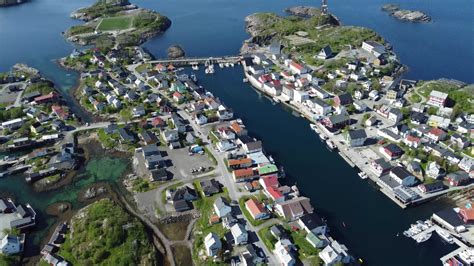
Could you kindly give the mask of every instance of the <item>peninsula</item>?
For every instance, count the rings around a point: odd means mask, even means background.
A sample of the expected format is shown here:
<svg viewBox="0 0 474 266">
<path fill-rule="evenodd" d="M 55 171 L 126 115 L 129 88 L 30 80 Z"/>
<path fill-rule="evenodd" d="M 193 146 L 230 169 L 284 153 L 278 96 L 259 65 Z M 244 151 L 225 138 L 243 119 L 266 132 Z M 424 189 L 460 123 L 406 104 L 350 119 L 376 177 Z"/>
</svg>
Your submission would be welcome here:
<svg viewBox="0 0 474 266">
<path fill-rule="evenodd" d="M 381 10 L 389 13 L 390 15 L 399 20 L 413 22 L 429 22 L 431 21 L 431 17 L 424 13 L 420 11 L 414 10 L 400 9 L 400 6 L 396 4 L 387 4 L 383 6 L 382 6 Z"/>
<path fill-rule="evenodd" d="M 171 26 L 171 21 L 166 17 L 154 11 L 143 9 L 131 4 L 127 0 L 113 1 L 100 0 L 92 6 L 78 10 L 72 13 L 71 17 L 84 20 L 86 24 L 73 26 L 64 33 L 68 40 L 84 45 L 94 45 L 100 47 L 113 47 L 119 45 L 125 46 L 138 45 L 155 36 L 167 30 Z"/>
</svg>

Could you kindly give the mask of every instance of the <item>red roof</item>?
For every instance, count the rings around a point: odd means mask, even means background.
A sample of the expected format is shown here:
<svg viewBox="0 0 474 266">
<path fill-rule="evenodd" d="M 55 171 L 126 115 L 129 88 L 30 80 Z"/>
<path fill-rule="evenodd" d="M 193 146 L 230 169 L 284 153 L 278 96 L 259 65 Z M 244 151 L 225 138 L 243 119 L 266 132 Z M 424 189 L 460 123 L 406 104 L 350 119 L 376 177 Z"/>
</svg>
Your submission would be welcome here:
<svg viewBox="0 0 474 266">
<path fill-rule="evenodd" d="M 461 209 L 460 212 L 459 212 L 465 222 L 469 221 L 473 221 L 474 219 L 474 209 Z"/>
<path fill-rule="evenodd" d="M 275 187 L 276 188 L 280 186 L 276 175 L 269 175 L 271 176 L 266 176 L 261 178 L 261 182 L 262 181 L 265 188 L 271 187 Z"/>
<path fill-rule="evenodd" d="M 173 95 L 173 97 L 177 97 L 178 98 L 182 97 L 182 94 L 178 92 L 174 92 Z"/>
<path fill-rule="evenodd" d="M 57 97 L 57 94 L 53 92 L 49 93 L 51 94 L 43 95 L 39 96 L 35 98 L 34 99 L 35 102 L 40 102 L 44 101 L 51 100 Z"/>
<path fill-rule="evenodd" d="M 258 216 L 260 214 L 265 213 L 265 209 L 263 208 L 263 204 L 258 201 L 258 200 L 251 198 L 245 202 L 246 207 L 252 215 L 254 217 Z"/>
<path fill-rule="evenodd" d="M 299 70 L 302 70 L 303 68 L 304 67 L 299 64 L 295 62 L 291 62 L 290 65 Z"/>
<path fill-rule="evenodd" d="M 411 135 L 407 135 L 406 139 L 408 140 L 406 141 L 415 142 L 420 142 L 421 140 L 421 139 L 415 136 Z"/>
<path fill-rule="evenodd" d="M 234 159 L 228 160 L 228 165 L 231 166 L 236 166 L 246 164 L 252 164 L 252 160 L 249 158 L 244 158 L 240 159 Z"/>
<path fill-rule="evenodd" d="M 439 137 L 440 136 L 446 133 L 441 129 L 439 128 L 433 128 L 428 132 L 431 134 Z"/>
<path fill-rule="evenodd" d="M 251 168 L 247 168 L 243 169 L 234 170 L 234 172 L 233 172 L 235 177 L 246 177 L 253 176 L 254 174 L 254 170 Z"/>
<path fill-rule="evenodd" d="M 152 126 L 156 127 L 157 126 L 163 125 L 165 124 L 164 120 L 159 117 L 155 117 L 154 119 L 153 117 L 152 123 L 151 121 Z"/>
<path fill-rule="evenodd" d="M 235 122 L 232 122 L 230 126 L 235 133 L 238 133 L 242 131 L 242 128 L 238 123 L 234 121 Z"/>
<path fill-rule="evenodd" d="M 278 199 L 283 197 L 283 195 L 280 191 L 273 187 L 267 187 L 267 189 L 266 189 L 271 198 L 274 200 Z"/>
<path fill-rule="evenodd" d="M 57 105 L 53 105 L 52 107 L 52 111 L 60 118 L 62 119 L 66 119 L 68 116 L 69 115 L 67 111 L 61 106 Z"/>
</svg>

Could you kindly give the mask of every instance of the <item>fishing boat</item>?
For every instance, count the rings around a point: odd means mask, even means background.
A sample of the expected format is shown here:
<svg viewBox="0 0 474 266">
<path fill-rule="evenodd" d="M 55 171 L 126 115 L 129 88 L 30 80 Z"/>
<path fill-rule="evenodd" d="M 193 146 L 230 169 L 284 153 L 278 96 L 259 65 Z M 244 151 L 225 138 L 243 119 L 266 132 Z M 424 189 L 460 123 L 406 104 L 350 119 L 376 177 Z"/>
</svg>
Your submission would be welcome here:
<svg viewBox="0 0 474 266">
<path fill-rule="evenodd" d="M 454 242 L 454 239 L 452 235 L 445 231 L 441 229 L 436 229 L 437 234 L 444 240 L 448 243 L 451 244 L 455 243 Z"/>
<path fill-rule="evenodd" d="M 364 172 L 362 171 L 358 173 L 359 177 L 362 179 L 366 179 L 367 178 L 367 174 Z"/>
<path fill-rule="evenodd" d="M 332 151 L 336 149 L 337 149 L 337 147 L 331 140 L 327 139 L 326 142 L 328 148 Z"/>
</svg>

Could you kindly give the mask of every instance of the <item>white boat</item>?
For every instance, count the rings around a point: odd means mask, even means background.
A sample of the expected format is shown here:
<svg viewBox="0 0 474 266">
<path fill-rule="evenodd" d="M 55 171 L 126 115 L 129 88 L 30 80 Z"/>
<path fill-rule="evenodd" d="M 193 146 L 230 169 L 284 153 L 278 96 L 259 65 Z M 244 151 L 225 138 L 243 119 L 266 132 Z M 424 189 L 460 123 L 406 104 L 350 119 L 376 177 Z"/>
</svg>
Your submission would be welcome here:
<svg viewBox="0 0 474 266">
<path fill-rule="evenodd" d="M 197 82 L 197 78 L 195 74 L 191 74 L 191 79 L 195 82 Z"/>
<path fill-rule="evenodd" d="M 199 66 L 197 65 L 193 65 L 192 68 L 194 70 L 199 70 Z"/>
<path fill-rule="evenodd" d="M 368 177 L 366 173 L 362 171 L 358 173 L 359 177 L 362 179 L 366 179 Z"/>
<path fill-rule="evenodd" d="M 229 63 L 227 61 L 225 64 L 225 67 L 229 67 Z"/>
<path fill-rule="evenodd" d="M 248 79 L 247 78 L 243 78 L 243 82 L 246 83 L 248 82 Z"/>
<path fill-rule="evenodd" d="M 452 235 L 449 233 L 441 229 L 436 229 L 437 234 L 444 240 L 448 243 L 451 244 L 455 243 L 454 242 L 454 239 Z"/>
<path fill-rule="evenodd" d="M 275 103 L 280 103 L 280 100 L 276 97 L 271 98 L 273 99 L 273 101 L 277 102 Z"/>
<path fill-rule="evenodd" d="M 328 147 L 331 151 L 337 149 L 337 147 L 332 141 L 328 139 L 327 141 L 326 139 L 326 143 Z"/>
<path fill-rule="evenodd" d="M 318 133 L 321 140 L 325 141 L 329 139 L 327 136 L 322 133 L 316 132 Z"/>
<path fill-rule="evenodd" d="M 432 235 L 432 232 L 431 232 L 424 234 L 420 234 L 413 237 L 414 240 L 418 243 L 422 243 L 430 239 Z"/>
<path fill-rule="evenodd" d="M 230 66 L 233 67 L 234 67 L 234 63 L 230 63 Z"/>
<path fill-rule="evenodd" d="M 224 67 L 224 64 L 223 63 L 219 63 L 219 67 L 222 68 Z"/>
<path fill-rule="evenodd" d="M 316 125 L 312 123 L 310 123 L 310 128 L 317 133 L 319 133 L 319 131 Z"/>
</svg>

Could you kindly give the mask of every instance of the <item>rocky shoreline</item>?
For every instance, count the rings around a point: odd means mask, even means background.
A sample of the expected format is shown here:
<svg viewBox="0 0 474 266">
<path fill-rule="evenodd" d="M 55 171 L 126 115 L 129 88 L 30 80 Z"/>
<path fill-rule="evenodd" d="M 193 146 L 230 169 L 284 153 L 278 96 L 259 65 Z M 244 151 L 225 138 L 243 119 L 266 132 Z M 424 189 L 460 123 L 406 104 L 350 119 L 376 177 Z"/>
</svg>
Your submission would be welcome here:
<svg viewBox="0 0 474 266">
<path fill-rule="evenodd" d="M 387 4 L 383 6 L 382 6 L 381 10 L 385 12 L 389 13 L 389 15 L 399 20 L 411 22 L 429 22 L 432 20 L 431 17 L 424 13 L 420 11 L 416 10 L 401 9 L 399 5 L 395 4 Z"/>
</svg>

